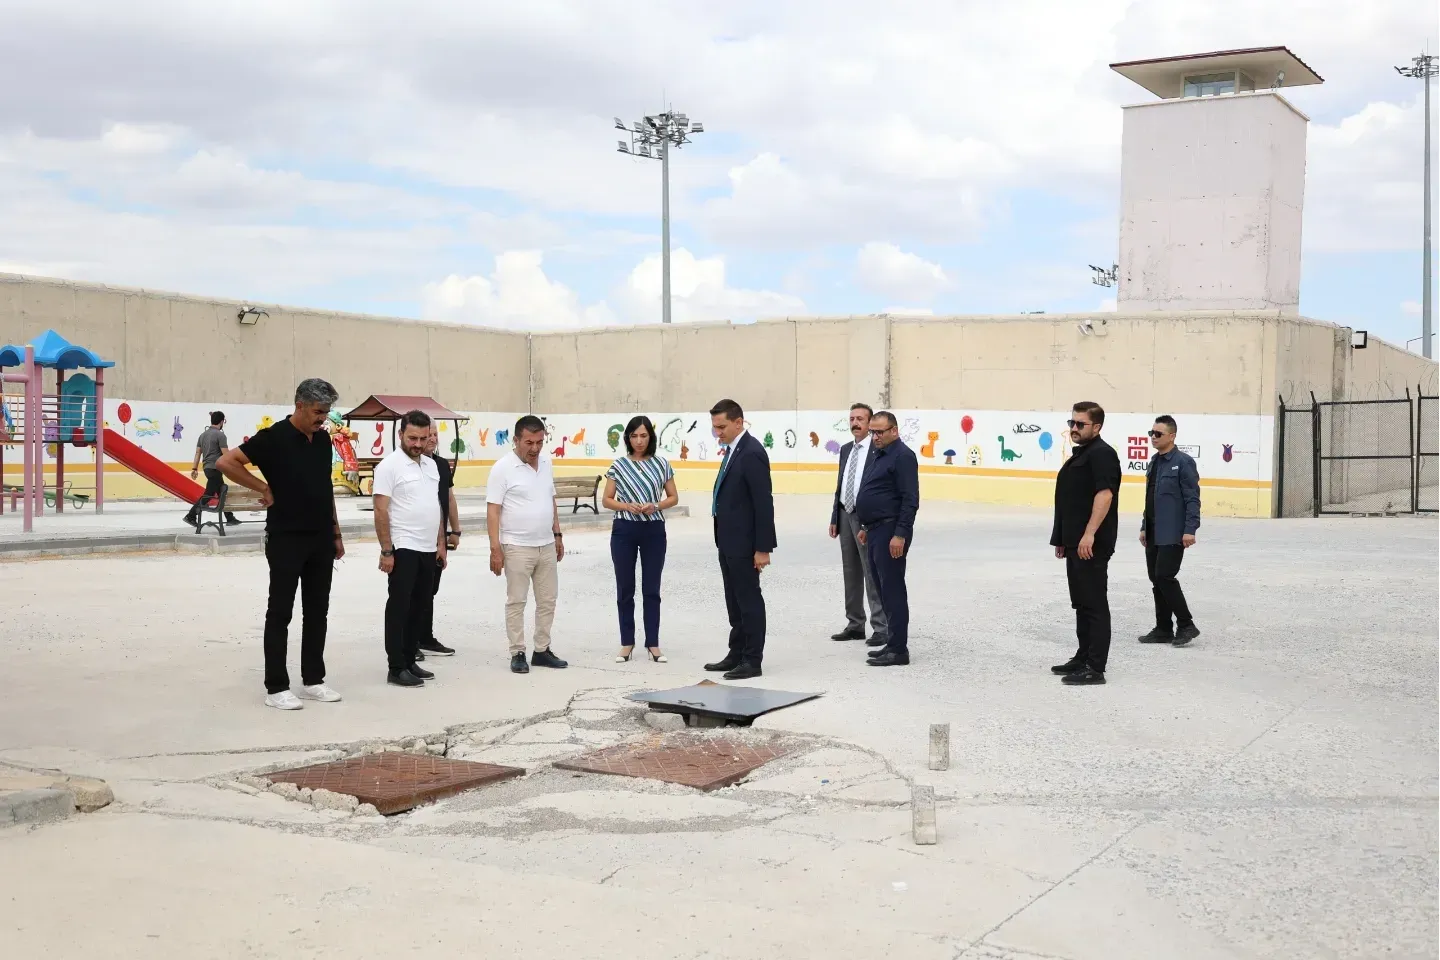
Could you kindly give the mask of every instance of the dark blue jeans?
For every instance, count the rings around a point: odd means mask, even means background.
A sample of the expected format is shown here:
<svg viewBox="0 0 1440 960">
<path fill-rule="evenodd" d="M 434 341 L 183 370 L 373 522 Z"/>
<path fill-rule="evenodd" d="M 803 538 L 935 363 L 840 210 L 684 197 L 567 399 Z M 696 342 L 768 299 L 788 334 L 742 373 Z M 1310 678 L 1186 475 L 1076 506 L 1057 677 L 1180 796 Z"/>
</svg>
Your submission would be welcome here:
<svg viewBox="0 0 1440 960">
<path fill-rule="evenodd" d="M 651 648 L 659 646 L 660 606 L 660 588 L 667 543 L 665 521 L 630 521 L 617 518 L 613 521 L 610 545 L 615 570 L 621 646 L 634 646 L 636 637 L 635 614 L 636 565 L 638 555 L 642 571 L 641 584 L 645 646 Z"/>
</svg>

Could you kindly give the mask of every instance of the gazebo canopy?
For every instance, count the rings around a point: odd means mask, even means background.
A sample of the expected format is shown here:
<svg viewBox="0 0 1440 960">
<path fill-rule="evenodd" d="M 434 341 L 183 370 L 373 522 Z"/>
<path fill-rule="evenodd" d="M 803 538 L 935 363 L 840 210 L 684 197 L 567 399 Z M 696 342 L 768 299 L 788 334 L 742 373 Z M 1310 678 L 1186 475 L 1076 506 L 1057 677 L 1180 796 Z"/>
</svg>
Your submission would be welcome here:
<svg viewBox="0 0 1440 960">
<path fill-rule="evenodd" d="M 60 370 L 83 368 L 96 369 L 113 367 L 115 362 L 103 360 L 87 348 L 73 344 L 53 330 L 47 330 L 32 340 L 29 345 L 34 348 L 35 359 L 38 366 Z M 24 361 L 25 351 L 23 346 L 7 345 L 0 348 L 0 367 L 20 366 Z"/>
<path fill-rule="evenodd" d="M 445 407 L 430 397 L 398 395 L 372 395 L 341 418 L 347 420 L 397 421 L 408 411 L 415 410 L 425 413 L 433 419 L 458 421 L 470 419 Z"/>
</svg>

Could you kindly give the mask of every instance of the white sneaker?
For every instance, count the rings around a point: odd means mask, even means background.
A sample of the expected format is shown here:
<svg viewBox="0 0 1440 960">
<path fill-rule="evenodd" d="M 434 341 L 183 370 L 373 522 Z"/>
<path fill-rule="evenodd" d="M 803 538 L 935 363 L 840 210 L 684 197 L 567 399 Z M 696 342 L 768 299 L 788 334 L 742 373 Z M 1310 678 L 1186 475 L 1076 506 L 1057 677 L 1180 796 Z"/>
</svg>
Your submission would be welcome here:
<svg viewBox="0 0 1440 960">
<path fill-rule="evenodd" d="M 298 694 L 300 698 L 324 702 L 339 702 L 342 698 L 338 693 L 322 682 L 316 685 L 302 686 Z"/>
<path fill-rule="evenodd" d="M 268 695 L 265 700 L 265 705 L 284 710 L 298 710 L 303 709 L 303 705 L 293 692 L 287 690 Z"/>
</svg>

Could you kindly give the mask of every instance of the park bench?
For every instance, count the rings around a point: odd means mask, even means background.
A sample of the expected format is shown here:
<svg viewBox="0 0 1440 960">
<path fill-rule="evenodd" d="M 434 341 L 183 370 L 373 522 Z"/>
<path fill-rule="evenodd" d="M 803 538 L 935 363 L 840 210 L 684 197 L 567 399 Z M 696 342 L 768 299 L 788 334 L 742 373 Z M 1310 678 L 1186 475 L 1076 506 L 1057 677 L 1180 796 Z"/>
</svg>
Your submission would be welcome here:
<svg viewBox="0 0 1440 960">
<path fill-rule="evenodd" d="M 590 509 L 598 515 L 598 490 L 603 477 L 599 475 L 579 477 L 557 477 L 554 481 L 556 500 L 572 499 L 572 514 L 584 507 Z M 581 501 L 588 498 L 588 504 Z"/>
<path fill-rule="evenodd" d="M 199 506 L 194 523 L 195 534 L 201 534 L 206 526 L 214 527 L 220 536 L 226 536 L 225 514 L 232 512 L 253 512 L 265 510 L 259 503 L 258 494 L 248 490 L 241 490 L 235 497 L 230 495 L 231 486 L 227 484 L 222 486 L 219 494 L 208 499 Z M 205 520 L 206 513 L 214 513 L 215 520 Z"/>
</svg>

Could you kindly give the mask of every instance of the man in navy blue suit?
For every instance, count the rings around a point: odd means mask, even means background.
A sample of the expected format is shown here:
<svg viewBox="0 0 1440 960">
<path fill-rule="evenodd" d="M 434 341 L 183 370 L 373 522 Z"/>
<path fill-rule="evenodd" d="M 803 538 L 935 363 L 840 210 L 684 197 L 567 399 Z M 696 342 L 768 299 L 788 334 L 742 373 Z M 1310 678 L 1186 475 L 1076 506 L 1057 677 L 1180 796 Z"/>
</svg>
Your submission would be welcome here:
<svg viewBox="0 0 1440 960">
<path fill-rule="evenodd" d="M 900 438 L 894 413 L 879 411 L 870 419 L 870 435 L 877 452 L 865 471 L 856 503 L 856 514 L 861 525 L 860 542 L 867 548 L 871 569 L 877 582 L 888 627 L 888 643 L 870 656 L 869 665 L 883 667 L 909 664 L 908 637 L 908 596 L 905 580 L 907 555 L 913 540 L 914 522 L 919 502 L 918 461 L 916 456 Z"/>
<path fill-rule="evenodd" d="M 767 567 L 776 544 L 773 501 L 769 459 L 763 445 L 745 430 L 743 409 L 733 400 L 718 401 L 711 411 L 713 431 L 722 448 L 722 460 L 712 493 L 712 511 L 715 542 L 718 550 L 730 627 L 729 651 L 723 660 L 705 665 L 707 671 L 722 672 L 729 681 L 761 677 L 766 627 L 766 613 L 759 574 Z"/>
</svg>

